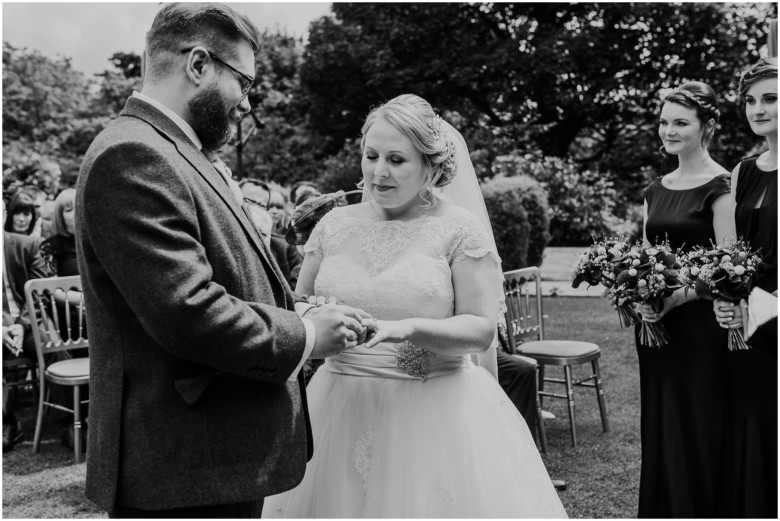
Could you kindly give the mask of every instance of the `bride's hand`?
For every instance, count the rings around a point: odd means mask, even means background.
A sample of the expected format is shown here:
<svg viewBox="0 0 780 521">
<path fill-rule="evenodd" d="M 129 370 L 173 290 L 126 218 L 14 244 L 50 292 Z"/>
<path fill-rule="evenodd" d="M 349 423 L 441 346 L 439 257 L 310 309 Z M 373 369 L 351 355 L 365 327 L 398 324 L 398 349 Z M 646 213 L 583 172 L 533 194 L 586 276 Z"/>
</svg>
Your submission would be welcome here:
<svg viewBox="0 0 780 521">
<path fill-rule="evenodd" d="M 368 332 L 367 336 L 368 340 L 365 345 L 368 350 L 381 342 L 399 343 L 408 339 L 412 334 L 412 326 L 406 321 L 380 321 L 375 319 L 363 320 L 363 325 L 367 328 Z"/>
</svg>

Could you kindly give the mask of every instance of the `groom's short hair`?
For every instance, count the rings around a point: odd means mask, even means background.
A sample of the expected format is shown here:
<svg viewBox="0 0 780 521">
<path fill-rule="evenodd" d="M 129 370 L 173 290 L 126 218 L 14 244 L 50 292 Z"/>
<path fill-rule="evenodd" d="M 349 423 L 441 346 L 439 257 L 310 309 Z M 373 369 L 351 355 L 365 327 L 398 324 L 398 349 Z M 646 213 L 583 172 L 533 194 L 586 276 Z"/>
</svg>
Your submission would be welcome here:
<svg viewBox="0 0 780 521">
<path fill-rule="evenodd" d="M 173 70 L 174 61 L 180 56 L 183 50 L 200 45 L 224 58 L 235 57 L 236 47 L 242 40 L 248 42 L 255 52 L 259 46 L 258 28 L 244 15 L 236 12 L 226 5 L 217 3 L 190 3 L 183 2 L 167 4 L 158 12 L 146 37 L 146 76 L 151 78 L 160 77 Z"/>
</svg>

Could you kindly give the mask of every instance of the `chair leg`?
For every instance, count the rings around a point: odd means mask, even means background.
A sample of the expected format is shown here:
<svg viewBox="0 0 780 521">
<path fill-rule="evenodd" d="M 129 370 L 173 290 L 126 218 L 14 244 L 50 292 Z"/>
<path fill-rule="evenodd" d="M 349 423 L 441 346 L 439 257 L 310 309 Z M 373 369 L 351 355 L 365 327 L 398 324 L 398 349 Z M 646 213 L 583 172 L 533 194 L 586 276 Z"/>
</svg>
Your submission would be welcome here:
<svg viewBox="0 0 780 521">
<path fill-rule="evenodd" d="M 39 380 L 38 399 L 38 410 L 34 439 L 33 449 L 35 453 L 39 453 L 40 449 L 41 435 L 44 411 L 44 403 L 47 392 L 44 376 L 43 378 L 42 374 Z"/>
<path fill-rule="evenodd" d="M 541 452 L 546 453 L 547 451 L 547 445 L 546 428 L 544 423 L 544 419 L 542 413 L 540 396 L 537 389 L 536 396 L 536 409 L 537 423 Z"/>
<path fill-rule="evenodd" d="M 75 460 L 76 464 L 81 463 L 81 452 L 82 440 L 81 433 L 82 429 L 81 420 L 81 411 L 80 386 L 76 384 L 73 388 L 73 393 L 74 405 L 73 409 L 74 423 L 74 444 Z"/>
<path fill-rule="evenodd" d="M 544 406 L 543 405 L 543 397 L 540 393 L 544 390 L 544 374 L 545 372 L 544 365 L 540 364 L 538 366 L 538 392 L 540 407 Z"/>
<path fill-rule="evenodd" d="M 568 366 L 564 366 L 565 380 L 567 395 L 568 409 L 572 442 L 572 447 L 576 447 L 577 442 L 576 437 L 575 411 L 574 408 L 574 391 L 572 373 L 571 367 L 567 365 Z"/>
<path fill-rule="evenodd" d="M 608 432 L 609 430 L 605 401 L 599 367 L 598 360 L 591 360 L 592 367 L 595 377 L 595 386 L 597 393 L 597 398 L 604 432 Z"/>
</svg>

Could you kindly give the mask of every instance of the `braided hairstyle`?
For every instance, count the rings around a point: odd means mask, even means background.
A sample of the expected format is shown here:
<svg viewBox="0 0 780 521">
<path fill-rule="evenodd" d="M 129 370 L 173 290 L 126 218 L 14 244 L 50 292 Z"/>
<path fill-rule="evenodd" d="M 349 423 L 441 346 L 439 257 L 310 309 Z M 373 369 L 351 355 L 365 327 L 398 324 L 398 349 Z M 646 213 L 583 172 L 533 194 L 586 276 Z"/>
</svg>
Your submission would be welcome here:
<svg viewBox="0 0 780 521">
<path fill-rule="evenodd" d="M 663 103 L 675 103 L 684 107 L 695 110 L 698 119 L 704 129 L 704 133 L 702 137 L 702 146 L 707 149 L 713 137 L 715 129 L 720 117 L 719 103 L 715 92 L 712 87 L 705 83 L 696 81 L 692 81 L 683 84 L 669 94 L 663 99 Z M 707 124 L 714 119 L 714 124 L 708 127 Z"/>
<path fill-rule="evenodd" d="M 740 102 L 744 104 L 747 91 L 756 83 L 765 79 L 777 79 L 778 75 L 777 58 L 763 57 L 749 69 L 743 72 L 740 76 L 738 88 Z"/>
<path fill-rule="evenodd" d="M 389 123 L 411 141 L 414 147 L 422 154 L 424 163 L 427 168 L 427 177 L 425 185 L 429 194 L 431 188 L 441 188 L 448 185 L 456 176 L 455 145 L 448 133 L 442 131 L 442 120 L 434 111 L 430 104 L 421 97 L 411 94 L 403 94 L 373 109 L 368 115 L 361 130 L 361 152 L 364 152 L 366 136 L 373 123 L 380 117 Z M 434 199 L 423 196 L 431 207 L 436 204 Z"/>
</svg>

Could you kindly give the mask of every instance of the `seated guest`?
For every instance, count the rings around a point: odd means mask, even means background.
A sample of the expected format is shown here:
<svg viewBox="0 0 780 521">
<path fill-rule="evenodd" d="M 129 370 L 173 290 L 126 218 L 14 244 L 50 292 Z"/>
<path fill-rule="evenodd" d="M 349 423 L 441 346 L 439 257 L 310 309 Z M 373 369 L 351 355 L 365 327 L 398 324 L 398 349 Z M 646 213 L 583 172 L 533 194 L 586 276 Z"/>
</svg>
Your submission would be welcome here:
<svg viewBox="0 0 780 521">
<path fill-rule="evenodd" d="M 266 182 L 252 178 L 244 178 L 238 183 L 245 203 L 249 206 L 255 205 L 267 210 L 270 200 L 271 189 Z"/>
<path fill-rule="evenodd" d="M 291 186 L 289 199 L 289 209 L 291 211 L 298 205 L 304 201 L 303 197 L 307 194 L 312 195 L 320 195 L 319 190 L 315 184 L 309 181 L 298 181 Z"/>
<path fill-rule="evenodd" d="M 75 240 L 75 189 L 66 189 L 61 192 L 54 201 L 54 208 L 51 225 L 51 236 L 41 244 L 41 253 L 51 274 L 55 276 L 70 276 L 79 274 L 76 255 Z"/>
<path fill-rule="evenodd" d="M 47 210 L 51 210 L 51 206 L 47 204 L 47 195 L 41 188 L 35 185 L 25 185 L 21 187 L 20 191 L 26 194 L 32 199 L 37 215 L 35 227 L 31 234 L 44 239 L 50 235 L 51 215 Z"/>
<path fill-rule="evenodd" d="M 5 360 L 14 358 L 25 357 L 38 360 L 32 333 L 32 327 L 26 308 L 26 301 L 24 295 L 24 285 L 30 279 L 47 277 L 47 273 L 39 251 L 40 238 L 3 231 L 4 241 L 3 251 L 4 255 L 2 316 L 3 322 L 3 356 Z M 21 425 L 15 417 L 14 412 L 6 401 L 7 397 L 4 374 L 3 443 L 3 451 L 9 451 L 22 437 Z"/>
<path fill-rule="evenodd" d="M 280 235 L 284 235 L 289 224 L 289 215 L 286 210 L 286 206 L 284 196 L 281 192 L 271 189 L 268 210 L 271 215 L 274 224 L 273 228 L 273 232 Z"/>
<path fill-rule="evenodd" d="M 505 349 L 506 341 L 506 328 L 499 325 L 499 334 L 500 346 L 497 350 L 497 360 L 499 384 L 523 417 L 536 441 L 537 435 L 536 394 L 537 377 L 536 366 L 523 359 L 509 354 Z"/>
<path fill-rule="evenodd" d="M 25 235 L 31 235 L 35 229 L 38 219 L 38 215 L 33 198 L 28 193 L 19 190 L 11 199 L 8 205 L 3 231 Z"/>
<path fill-rule="evenodd" d="M 41 244 L 41 255 L 50 275 L 59 277 L 79 275 L 76 253 L 75 240 L 75 189 L 66 189 L 61 192 L 54 201 L 54 209 L 51 222 L 51 236 Z M 59 332 L 63 339 L 69 338 L 76 339 L 81 335 L 87 337 L 85 330 L 79 328 L 78 304 L 81 296 L 70 292 L 69 299 L 71 303 L 71 329 L 69 333 L 66 329 L 66 323 L 64 297 L 58 298 L 55 294 L 60 328 Z"/>
<path fill-rule="evenodd" d="M 287 243 L 283 236 L 273 233 L 273 218 L 261 201 L 268 201 L 271 191 L 267 184 L 261 181 L 245 179 L 239 184 L 244 195 L 244 201 L 254 225 L 273 255 L 282 273 L 292 288 L 296 285 L 302 262 L 302 257 L 295 246 Z"/>
</svg>

